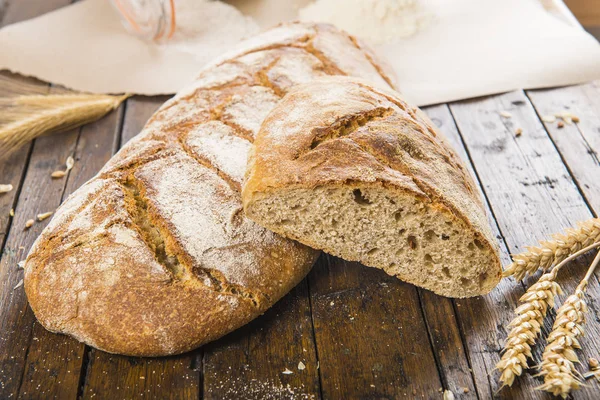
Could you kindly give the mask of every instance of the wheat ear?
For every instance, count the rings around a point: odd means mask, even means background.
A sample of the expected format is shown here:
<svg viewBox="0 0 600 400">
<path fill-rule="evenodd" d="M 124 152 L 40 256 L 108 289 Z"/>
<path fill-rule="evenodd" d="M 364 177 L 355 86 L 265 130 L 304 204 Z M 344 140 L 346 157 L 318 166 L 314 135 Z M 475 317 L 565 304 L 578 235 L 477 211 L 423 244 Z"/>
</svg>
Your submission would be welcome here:
<svg viewBox="0 0 600 400">
<path fill-rule="evenodd" d="M 537 388 L 551 393 L 555 396 L 567 397 L 571 390 L 580 388 L 582 384 L 579 373 L 575 368 L 574 363 L 580 362 L 574 350 L 580 348 L 578 337 L 583 336 L 584 332 L 585 315 L 587 311 L 587 305 L 583 297 L 588 284 L 589 279 L 600 261 L 600 251 L 599 251 L 585 276 L 576 289 L 575 293 L 567 298 L 564 304 L 559 308 L 553 328 L 548 337 L 547 344 L 544 350 L 539 375 L 544 376 L 544 383 Z"/>
<path fill-rule="evenodd" d="M 500 380 L 503 386 L 512 386 L 515 378 L 521 375 L 523 370 L 528 368 L 527 359 L 532 357 L 531 349 L 540 333 L 542 324 L 548 309 L 554 306 L 554 297 L 563 292 L 555 279 L 560 269 L 569 262 L 596 247 L 600 247 L 600 243 L 595 243 L 571 255 L 558 264 L 549 272 L 541 276 L 537 283 L 531 286 L 519 300 L 521 304 L 514 312 L 518 315 L 508 324 L 511 329 L 506 342 L 501 359 L 497 364 L 495 368 L 501 371 Z"/>
<path fill-rule="evenodd" d="M 560 262 L 570 255 L 592 244 L 600 241 L 600 218 L 596 218 L 578 223 L 578 228 L 568 228 L 564 234 L 556 234 L 552 236 L 552 240 L 540 242 L 540 246 L 528 247 L 527 251 L 513 256 L 513 263 L 506 268 L 503 274 L 504 277 L 513 275 L 517 280 L 521 280 L 528 274 L 533 275 L 538 269 L 547 270 L 554 264 Z"/>
<path fill-rule="evenodd" d="M 97 120 L 120 105 L 128 96 L 93 95 L 89 94 L 60 94 L 56 95 L 27 95 L 0 99 L 0 155 L 5 156 L 31 140 L 45 133 L 67 130 Z"/>
</svg>

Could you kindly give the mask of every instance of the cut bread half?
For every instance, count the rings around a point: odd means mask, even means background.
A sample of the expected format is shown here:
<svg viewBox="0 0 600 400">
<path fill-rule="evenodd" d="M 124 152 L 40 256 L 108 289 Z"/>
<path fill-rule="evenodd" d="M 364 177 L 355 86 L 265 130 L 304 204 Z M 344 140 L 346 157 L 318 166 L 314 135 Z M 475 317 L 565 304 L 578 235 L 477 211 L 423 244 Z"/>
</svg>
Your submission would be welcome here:
<svg viewBox="0 0 600 400">
<path fill-rule="evenodd" d="M 282 235 L 348 260 L 379 268 L 403 280 L 448 297 L 471 297 L 489 292 L 500 280 L 501 266 L 496 243 L 490 229 L 477 189 L 461 161 L 431 122 L 421 111 L 405 103 L 396 92 L 374 87 L 355 78 L 337 77 L 322 79 L 297 87 L 287 94 L 265 120 L 253 145 L 242 195 L 247 216 L 259 224 Z"/>
</svg>

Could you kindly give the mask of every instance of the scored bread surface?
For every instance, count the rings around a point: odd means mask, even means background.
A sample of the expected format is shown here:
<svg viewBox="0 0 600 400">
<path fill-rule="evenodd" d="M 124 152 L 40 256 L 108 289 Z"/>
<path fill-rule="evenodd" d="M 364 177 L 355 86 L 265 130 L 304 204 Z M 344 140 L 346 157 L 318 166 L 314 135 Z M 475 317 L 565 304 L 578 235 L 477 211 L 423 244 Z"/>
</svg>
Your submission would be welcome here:
<svg viewBox="0 0 600 400">
<path fill-rule="evenodd" d="M 49 330 L 68 334 L 89 345 L 109 352 L 141 356 L 169 355 L 187 351 L 236 329 L 262 313 L 300 281 L 309 270 L 319 252 L 265 230 L 244 216 L 240 193 L 248 152 L 264 118 L 292 86 L 326 75 L 356 75 L 382 86 L 393 85 L 386 67 L 375 62 L 373 54 L 352 37 L 327 25 L 294 23 L 283 25 L 249 40 L 202 71 L 197 80 L 162 106 L 147 123 L 142 132 L 123 147 L 96 176 L 69 197 L 34 244 L 26 260 L 24 283 L 29 302 L 38 320 Z"/>
<path fill-rule="evenodd" d="M 402 279 L 450 297 L 466 297 L 487 293 L 499 282 L 501 269 L 496 242 L 491 232 L 477 188 L 459 158 L 424 113 L 404 102 L 398 93 L 352 77 L 324 77 L 293 88 L 265 120 L 254 143 L 242 196 L 247 216 L 275 232 L 349 260 L 380 268 Z"/>
</svg>

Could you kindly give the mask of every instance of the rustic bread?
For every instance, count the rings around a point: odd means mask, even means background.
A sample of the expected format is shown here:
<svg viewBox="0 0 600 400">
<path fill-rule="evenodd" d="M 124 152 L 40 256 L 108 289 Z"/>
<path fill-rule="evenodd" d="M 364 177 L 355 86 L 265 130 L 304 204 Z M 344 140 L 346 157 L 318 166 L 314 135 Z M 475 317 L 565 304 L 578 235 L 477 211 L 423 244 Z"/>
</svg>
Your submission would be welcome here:
<svg viewBox="0 0 600 400">
<path fill-rule="evenodd" d="M 343 258 L 379 268 L 403 280 L 450 297 L 468 297 L 488 293 L 500 281 L 501 267 L 496 244 L 487 222 L 483 206 L 474 183 L 459 158 L 424 113 L 404 102 L 398 93 L 349 77 L 328 77 L 293 88 L 266 118 L 254 143 L 242 196 L 246 214 L 250 219 L 284 236 Z"/>
<path fill-rule="evenodd" d="M 241 44 L 239 48 L 204 70 L 195 82 L 161 107 L 137 137 L 132 140 L 92 179 L 67 199 L 31 249 L 25 264 L 25 289 L 32 309 L 43 326 L 52 331 L 68 334 L 89 345 L 109 352 L 141 356 L 167 355 L 187 351 L 236 329 L 262 313 L 301 280 L 309 270 L 319 252 L 276 235 L 245 218 L 242 209 L 240 190 L 248 152 L 261 122 L 291 86 L 331 74 L 353 74 L 385 86 L 391 83 L 390 77 L 361 44 L 331 26 L 294 23 L 281 26 Z"/>
</svg>

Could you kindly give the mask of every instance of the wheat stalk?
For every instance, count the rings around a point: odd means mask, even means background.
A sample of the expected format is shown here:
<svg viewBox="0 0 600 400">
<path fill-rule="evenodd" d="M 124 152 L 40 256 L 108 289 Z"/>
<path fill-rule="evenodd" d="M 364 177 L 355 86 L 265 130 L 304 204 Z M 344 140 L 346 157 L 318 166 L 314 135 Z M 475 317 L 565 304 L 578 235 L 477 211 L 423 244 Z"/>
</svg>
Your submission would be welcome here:
<svg viewBox="0 0 600 400">
<path fill-rule="evenodd" d="M 515 311 L 516 316 L 509 324 L 511 330 L 506 341 L 501 359 L 495 367 L 501 371 L 500 380 L 503 386 L 512 386 L 515 378 L 521 375 L 523 370 L 528 368 L 527 359 L 532 357 L 531 349 L 540 334 L 542 324 L 548 309 L 554 306 L 554 297 L 563 292 L 556 281 L 557 274 L 561 268 L 569 262 L 596 247 L 600 247 L 600 243 L 595 243 L 576 252 L 559 263 L 550 271 L 541 276 L 537 283 L 531 286 L 519 300 L 521 304 Z"/>
<path fill-rule="evenodd" d="M 527 251 L 513 256 L 513 263 L 506 268 L 503 274 L 504 277 L 513 275 L 517 280 L 521 280 L 528 274 L 534 274 L 538 269 L 547 270 L 555 263 L 559 263 L 571 254 L 594 243 L 600 242 L 600 217 L 578 223 L 578 228 L 570 228 L 566 230 L 564 234 L 556 234 L 552 236 L 553 240 L 545 241 L 540 242 L 540 246 L 528 247 Z"/>
<path fill-rule="evenodd" d="M 555 281 L 557 268 L 551 272 L 543 275 L 537 283 L 531 286 L 519 300 L 522 304 L 515 310 L 516 317 L 508 324 L 511 329 L 505 344 L 503 356 L 496 366 L 501 372 L 500 380 L 503 386 L 511 386 L 517 376 L 521 375 L 523 370 L 528 368 L 527 359 L 532 357 L 531 349 L 540 333 L 542 324 L 549 307 L 553 307 L 555 296 L 562 293 L 560 286 Z"/>
<path fill-rule="evenodd" d="M 58 94 L 56 95 L 27 95 L 0 99 L 0 151 L 0 155 L 5 156 L 31 140 L 45 133 L 67 130 L 97 120 L 120 105 L 129 95 L 120 96 L 81 94 Z"/>
<path fill-rule="evenodd" d="M 585 276 L 576 289 L 575 293 L 567 298 L 564 304 L 559 308 L 553 328 L 547 340 L 548 344 L 544 350 L 539 375 L 544 376 L 544 383 L 537 388 L 551 393 L 555 396 L 567 397 L 571 390 L 580 388 L 582 384 L 579 373 L 575 368 L 574 363 L 579 362 L 575 350 L 580 348 L 578 337 L 583 336 L 584 332 L 585 315 L 587 311 L 587 305 L 583 297 L 588 284 L 589 279 L 600 262 L 600 251 L 599 251 Z"/>
</svg>

